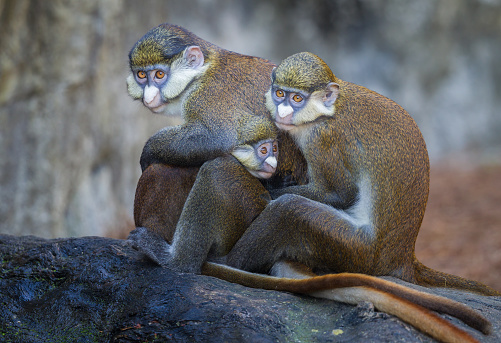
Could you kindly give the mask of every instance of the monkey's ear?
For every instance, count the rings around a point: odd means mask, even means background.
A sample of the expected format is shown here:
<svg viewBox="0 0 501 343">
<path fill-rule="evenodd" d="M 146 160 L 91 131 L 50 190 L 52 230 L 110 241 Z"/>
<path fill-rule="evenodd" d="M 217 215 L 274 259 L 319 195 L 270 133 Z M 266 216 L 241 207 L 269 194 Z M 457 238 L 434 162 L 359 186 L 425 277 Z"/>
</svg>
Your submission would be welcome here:
<svg viewBox="0 0 501 343">
<path fill-rule="evenodd" d="M 337 98 L 339 94 L 339 86 L 337 83 L 331 82 L 329 83 L 328 83 L 325 89 L 325 94 L 323 98 L 324 105 L 328 107 L 332 106 Z"/>
<path fill-rule="evenodd" d="M 276 67 L 273 67 L 271 74 L 271 78 L 272 84 L 275 80 L 276 74 Z"/>
<path fill-rule="evenodd" d="M 204 55 L 199 46 L 190 46 L 185 49 L 184 54 L 184 58 L 188 65 L 194 69 L 196 69 L 200 67 L 204 64 Z"/>
</svg>

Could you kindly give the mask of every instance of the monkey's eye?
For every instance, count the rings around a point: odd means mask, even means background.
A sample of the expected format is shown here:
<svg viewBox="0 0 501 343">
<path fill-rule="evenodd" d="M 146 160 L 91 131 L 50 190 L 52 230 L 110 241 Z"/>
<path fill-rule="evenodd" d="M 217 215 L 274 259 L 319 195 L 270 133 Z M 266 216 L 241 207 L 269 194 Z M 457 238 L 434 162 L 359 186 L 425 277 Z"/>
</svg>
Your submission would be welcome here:
<svg viewBox="0 0 501 343">
<path fill-rule="evenodd" d="M 273 153 L 279 152 L 278 151 L 278 145 L 274 144 L 273 143 L 273 148 L 272 149 Z"/>
<path fill-rule="evenodd" d="M 278 89 L 275 93 L 278 98 L 281 98 L 285 96 L 285 94 L 283 90 Z"/>
<path fill-rule="evenodd" d="M 303 99 L 303 97 L 301 95 L 297 94 L 293 96 L 292 99 L 293 101 L 298 103 L 302 101 Z"/>
<path fill-rule="evenodd" d="M 159 71 L 156 72 L 155 75 L 156 78 L 160 79 L 164 78 L 165 74 L 164 72 L 159 70 Z"/>
<path fill-rule="evenodd" d="M 138 71 L 137 73 L 137 77 L 141 79 L 147 78 L 146 77 L 146 73 L 143 71 Z"/>
<path fill-rule="evenodd" d="M 259 148 L 261 149 L 259 150 L 262 155 L 266 155 L 268 153 L 268 149 L 267 148 L 263 146 L 264 147 Z"/>
</svg>

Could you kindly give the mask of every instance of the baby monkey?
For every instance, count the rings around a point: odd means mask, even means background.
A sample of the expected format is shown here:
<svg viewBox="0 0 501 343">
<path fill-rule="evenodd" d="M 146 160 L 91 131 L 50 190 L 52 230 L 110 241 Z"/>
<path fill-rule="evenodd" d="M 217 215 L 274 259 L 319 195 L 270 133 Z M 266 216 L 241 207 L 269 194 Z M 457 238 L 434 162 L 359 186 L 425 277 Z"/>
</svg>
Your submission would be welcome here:
<svg viewBox="0 0 501 343">
<path fill-rule="evenodd" d="M 275 172 L 277 167 L 278 147 L 278 140 L 269 138 L 252 144 L 246 144 L 235 147 L 235 148 L 231 153 L 248 171 L 253 176 L 260 179 L 269 179 Z"/>
<path fill-rule="evenodd" d="M 239 128 L 243 135 L 248 135 L 251 129 L 255 139 L 235 147 L 230 154 L 205 162 L 200 169 L 184 206 L 175 230 L 171 245 L 155 236 L 158 234 L 141 227 L 132 232 L 128 239 L 138 242 L 137 247 L 154 261 L 159 264 L 180 272 L 200 273 L 204 262 L 218 260 L 228 253 L 249 225 L 264 209 L 272 199 L 260 180 L 270 178 L 276 172 L 279 149 L 277 138 L 278 130 L 268 118 L 250 115 L 241 117 L 244 122 Z"/>
</svg>

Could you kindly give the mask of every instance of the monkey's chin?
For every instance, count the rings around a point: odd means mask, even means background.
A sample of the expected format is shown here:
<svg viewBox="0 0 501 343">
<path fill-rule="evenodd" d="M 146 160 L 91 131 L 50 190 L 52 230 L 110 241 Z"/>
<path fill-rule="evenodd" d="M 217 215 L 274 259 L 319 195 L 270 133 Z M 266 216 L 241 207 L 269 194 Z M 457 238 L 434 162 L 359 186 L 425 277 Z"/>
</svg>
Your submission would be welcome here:
<svg viewBox="0 0 501 343">
<path fill-rule="evenodd" d="M 261 179 L 268 179 L 274 174 L 275 170 L 271 171 L 273 172 L 257 171 L 250 171 L 251 174 L 255 177 Z"/>
<path fill-rule="evenodd" d="M 156 107 L 150 108 L 149 107 L 150 111 L 151 111 L 156 114 L 162 114 L 166 109 L 168 105 L 168 103 L 164 103 L 161 105 Z"/>
<path fill-rule="evenodd" d="M 260 178 L 263 179 L 268 179 L 275 173 L 271 172 L 259 172 Z"/>
<path fill-rule="evenodd" d="M 280 129 L 285 131 L 289 131 L 297 127 L 296 126 L 296 125 L 291 124 L 287 124 L 276 122 L 275 121 L 276 126 Z"/>
</svg>

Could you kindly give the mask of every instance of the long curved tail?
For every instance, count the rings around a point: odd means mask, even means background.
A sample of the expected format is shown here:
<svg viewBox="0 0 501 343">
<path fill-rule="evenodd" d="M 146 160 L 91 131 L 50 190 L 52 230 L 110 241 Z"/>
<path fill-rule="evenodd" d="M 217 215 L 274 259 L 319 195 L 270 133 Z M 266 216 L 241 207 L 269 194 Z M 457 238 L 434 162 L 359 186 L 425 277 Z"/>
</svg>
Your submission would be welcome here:
<svg viewBox="0 0 501 343">
<path fill-rule="evenodd" d="M 459 289 L 469 291 L 488 296 L 501 296 L 501 293 L 477 281 L 467 279 L 457 276 L 432 269 L 424 265 L 415 258 L 413 265 L 415 273 L 416 284 L 428 287 L 439 287 Z"/>
<path fill-rule="evenodd" d="M 479 342 L 470 335 L 431 311 L 433 310 L 452 315 L 460 319 L 467 324 L 487 335 L 491 330 L 491 326 L 488 320 L 475 311 L 464 305 L 449 299 L 422 292 L 385 280 L 362 274 L 344 273 L 310 277 L 303 279 L 275 277 L 266 275 L 251 273 L 214 263 L 206 262 L 202 268 L 202 274 L 217 277 L 224 280 L 250 287 L 293 292 L 354 304 L 364 300 L 372 302 L 378 310 L 394 315 L 414 326 L 418 329 L 443 342 Z"/>
<path fill-rule="evenodd" d="M 396 295 L 388 293 L 384 291 L 373 289 L 370 287 L 348 287 L 310 293 L 310 295 L 317 297 L 335 300 L 355 305 L 363 301 L 368 301 L 372 303 L 377 310 L 393 315 L 397 317 L 439 341 L 448 343 L 459 342 L 463 343 L 468 342 L 479 342 L 469 334 L 455 326 L 448 321 L 423 307 Z"/>
</svg>

